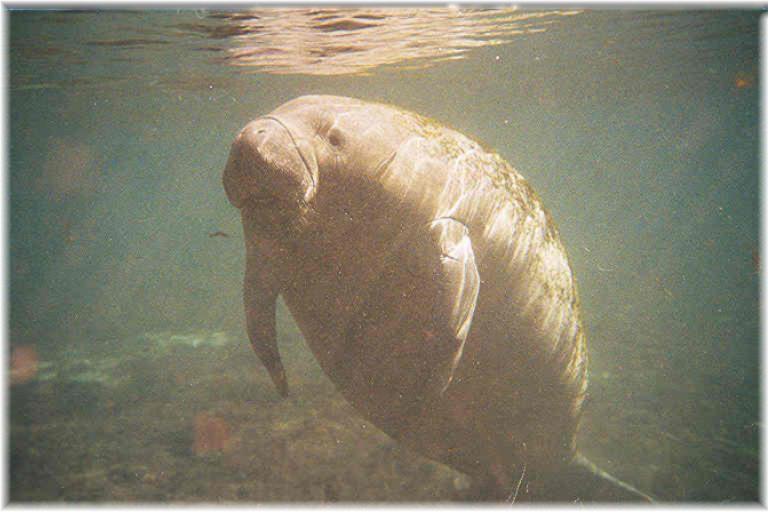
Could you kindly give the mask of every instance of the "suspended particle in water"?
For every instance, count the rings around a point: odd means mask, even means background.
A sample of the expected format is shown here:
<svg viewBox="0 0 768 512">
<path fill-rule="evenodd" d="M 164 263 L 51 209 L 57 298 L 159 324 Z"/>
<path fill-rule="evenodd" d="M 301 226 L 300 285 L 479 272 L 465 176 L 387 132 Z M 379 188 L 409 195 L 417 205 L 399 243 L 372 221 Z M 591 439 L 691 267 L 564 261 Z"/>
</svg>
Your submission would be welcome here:
<svg viewBox="0 0 768 512">
<path fill-rule="evenodd" d="M 753 84 L 751 78 L 747 76 L 737 76 L 734 81 L 734 86 L 738 89 L 743 89 L 750 88 Z"/>
<path fill-rule="evenodd" d="M 13 347 L 11 355 L 11 368 L 10 375 L 11 385 L 21 384 L 30 381 L 36 376 L 38 368 L 38 357 L 34 346 L 30 345 L 22 345 Z"/>
<path fill-rule="evenodd" d="M 752 267 L 753 271 L 756 275 L 760 273 L 761 260 L 760 262 L 760 255 L 758 249 L 753 248 L 751 253 Z"/>
<path fill-rule="evenodd" d="M 220 452 L 226 449 L 229 444 L 230 436 L 230 426 L 222 419 L 206 413 L 201 413 L 196 416 L 194 424 L 194 451 L 196 455 L 202 455 Z"/>
</svg>

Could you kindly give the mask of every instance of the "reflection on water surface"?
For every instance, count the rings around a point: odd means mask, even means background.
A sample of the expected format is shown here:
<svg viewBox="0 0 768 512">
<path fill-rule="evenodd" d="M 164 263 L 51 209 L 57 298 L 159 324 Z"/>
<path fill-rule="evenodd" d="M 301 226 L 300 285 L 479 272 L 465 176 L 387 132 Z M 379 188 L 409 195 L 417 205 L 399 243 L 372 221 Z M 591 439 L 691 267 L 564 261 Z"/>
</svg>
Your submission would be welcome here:
<svg viewBox="0 0 768 512">
<path fill-rule="evenodd" d="M 57 88 L 63 85 L 100 86 L 145 80 L 154 85 L 194 88 L 220 72 L 211 67 L 207 77 L 194 75 L 197 67 L 227 65 L 242 71 L 282 74 L 330 75 L 363 74 L 378 66 L 393 65 L 419 69 L 444 61 L 464 58 L 470 49 L 509 42 L 515 38 L 545 32 L 564 17 L 579 14 L 576 10 L 520 11 L 515 8 L 489 9 L 461 9 L 457 7 L 434 8 L 323 9 L 311 8 L 263 8 L 240 12 L 208 11 L 109 11 L 31 12 L 23 14 L 37 30 L 26 33 L 18 29 L 14 35 L 14 53 L 10 60 L 24 63 L 28 72 L 13 73 L 11 80 L 13 89 L 38 89 Z M 76 42 L 68 36 L 68 25 L 74 25 L 81 36 Z M 158 62 L 166 62 L 172 58 L 181 68 L 161 67 Z M 70 67 L 63 75 L 59 71 L 62 63 Z M 129 65 L 133 72 L 128 78 L 123 69 Z"/>
<path fill-rule="evenodd" d="M 445 60 L 460 59 L 471 48 L 504 43 L 517 36 L 542 32 L 560 16 L 574 15 L 579 11 L 519 12 L 513 8 L 493 10 L 462 10 L 456 7 L 425 9 L 264 9 L 229 15 L 214 15 L 228 20 L 232 23 L 224 29 L 234 44 L 225 57 L 227 63 L 238 66 L 254 66 L 271 73 L 298 73 L 324 75 L 357 74 L 381 65 L 399 64 L 417 68 L 426 67 Z M 222 27 L 217 27 L 210 35 L 221 33 Z"/>
</svg>

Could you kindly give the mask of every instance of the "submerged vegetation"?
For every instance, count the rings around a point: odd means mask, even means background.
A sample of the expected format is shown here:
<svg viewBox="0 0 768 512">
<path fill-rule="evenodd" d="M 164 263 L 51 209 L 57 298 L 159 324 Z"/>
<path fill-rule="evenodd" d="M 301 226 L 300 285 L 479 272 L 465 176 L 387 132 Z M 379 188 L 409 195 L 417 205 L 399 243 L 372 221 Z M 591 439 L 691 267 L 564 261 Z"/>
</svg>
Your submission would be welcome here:
<svg viewBox="0 0 768 512">
<path fill-rule="evenodd" d="M 199 332 L 183 334 L 161 333 L 146 335 L 129 343 L 105 342 L 91 353 L 69 351 L 52 362 L 39 360 L 35 376 L 11 388 L 11 501 L 255 502 L 260 501 L 451 501 L 463 499 L 470 484 L 466 476 L 405 449 L 363 419 L 340 396 L 296 338 L 286 361 L 293 392 L 289 399 L 281 400 L 242 336 Z M 585 452 L 602 466 L 663 500 L 756 501 L 757 454 L 756 449 L 757 424 L 745 429 L 742 439 L 726 439 L 707 429 L 713 425 L 668 425 L 669 431 L 657 432 L 657 397 L 633 397 L 643 407 L 629 411 L 603 401 L 608 386 L 623 387 L 619 374 L 594 375 L 590 394 L 596 399 L 588 406 L 580 442 Z M 622 453 L 637 463 L 629 474 L 613 454 Z M 651 462 L 657 453 L 667 453 L 668 464 L 660 467 Z"/>
<path fill-rule="evenodd" d="M 70 353 L 60 359 L 61 367 L 11 388 L 11 501 L 171 501 L 175 502 L 304 500 L 319 501 L 354 500 L 447 500 L 467 485 L 465 476 L 411 453 L 359 417 L 326 380 L 309 355 L 289 369 L 293 396 L 281 401 L 245 341 L 222 343 L 223 334 L 198 333 L 182 335 L 151 335 L 123 345 L 102 346 L 99 354 Z M 108 366 L 109 375 L 98 372 Z"/>
</svg>

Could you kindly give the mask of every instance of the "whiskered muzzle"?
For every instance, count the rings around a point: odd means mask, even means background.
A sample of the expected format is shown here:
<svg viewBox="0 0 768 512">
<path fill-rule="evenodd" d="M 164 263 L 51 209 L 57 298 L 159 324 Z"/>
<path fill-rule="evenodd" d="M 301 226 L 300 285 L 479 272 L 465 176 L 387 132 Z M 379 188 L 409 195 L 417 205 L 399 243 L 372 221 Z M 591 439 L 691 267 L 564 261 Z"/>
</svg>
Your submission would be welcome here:
<svg viewBox="0 0 768 512">
<path fill-rule="evenodd" d="M 284 205 L 306 203 L 314 188 L 313 172 L 310 168 L 311 155 L 305 157 L 306 149 L 302 152 L 297 141 L 287 127 L 282 122 L 266 116 L 249 123 L 238 135 L 231 148 L 229 158 L 223 174 L 223 184 L 229 200 L 235 207 L 242 208 L 247 204 L 255 202 L 268 203 L 273 198 Z"/>
</svg>

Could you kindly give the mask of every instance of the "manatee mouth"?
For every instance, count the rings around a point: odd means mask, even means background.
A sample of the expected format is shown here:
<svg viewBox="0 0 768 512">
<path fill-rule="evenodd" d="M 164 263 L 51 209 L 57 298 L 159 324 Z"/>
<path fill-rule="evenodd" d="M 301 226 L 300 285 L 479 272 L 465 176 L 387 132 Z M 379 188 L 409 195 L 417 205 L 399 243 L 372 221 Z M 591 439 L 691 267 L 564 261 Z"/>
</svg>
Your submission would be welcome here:
<svg viewBox="0 0 768 512">
<path fill-rule="evenodd" d="M 305 172 L 311 183 L 311 188 L 313 191 L 316 187 L 315 178 L 314 174 L 310 168 L 307 157 L 302 150 L 291 130 L 282 120 L 272 115 L 266 115 L 259 118 L 276 122 L 283 128 L 290 138 L 293 145 L 293 148 L 300 158 L 303 164 Z"/>
</svg>

